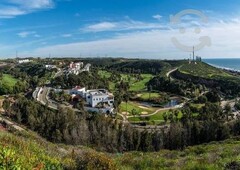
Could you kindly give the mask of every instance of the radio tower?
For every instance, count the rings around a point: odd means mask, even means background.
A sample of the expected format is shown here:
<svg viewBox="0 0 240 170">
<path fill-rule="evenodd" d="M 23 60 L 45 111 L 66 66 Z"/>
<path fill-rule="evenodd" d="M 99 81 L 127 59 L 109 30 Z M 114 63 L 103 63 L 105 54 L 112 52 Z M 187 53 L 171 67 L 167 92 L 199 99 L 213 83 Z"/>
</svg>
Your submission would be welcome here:
<svg viewBox="0 0 240 170">
<path fill-rule="evenodd" d="M 195 61 L 195 49 L 193 45 L 193 61 Z"/>
</svg>

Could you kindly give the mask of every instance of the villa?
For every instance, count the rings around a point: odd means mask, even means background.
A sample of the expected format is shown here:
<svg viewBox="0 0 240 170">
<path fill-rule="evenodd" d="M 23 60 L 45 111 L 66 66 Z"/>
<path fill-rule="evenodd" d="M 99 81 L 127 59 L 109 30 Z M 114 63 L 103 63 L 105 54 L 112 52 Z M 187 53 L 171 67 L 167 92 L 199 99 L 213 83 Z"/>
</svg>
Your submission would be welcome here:
<svg viewBox="0 0 240 170">
<path fill-rule="evenodd" d="M 76 86 L 76 87 L 70 90 L 69 93 L 71 96 L 72 94 L 72 98 L 79 98 L 79 97 L 83 98 L 86 102 L 88 106 L 87 105 L 86 110 L 91 111 L 93 111 L 105 113 L 109 113 L 109 114 L 113 113 L 114 107 L 114 98 L 113 94 L 109 92 L 105 89 L 100 89 L 88 90 L 87 91 L 85 87 Z"/>
<path fill-rule="evenodd" d="M 82 72 L 86 71 L 89 72 L 90 70 L 91 64 L 87 64 L 85 67 L 83 62 L 78 62 L 76 63 L 72 62 L 69 64 L 68 71 L 67 70 L 68 74 L 73 74 L 77 75 L 81 73 Z"/>
<path fill-rule="evenodd" d="M 87 91 L 86 96 L 86 100 L 88 104 L 92 107 L 96 107 L 100 105 L 98 104 L 102 104 L 106 106 L 113 107 L 114 99 L 114 98 L 113 94 L 109 93 L 107 90 L 103 89 L 99 89 L 97 90 L 91 90 Z"/>
</svg>

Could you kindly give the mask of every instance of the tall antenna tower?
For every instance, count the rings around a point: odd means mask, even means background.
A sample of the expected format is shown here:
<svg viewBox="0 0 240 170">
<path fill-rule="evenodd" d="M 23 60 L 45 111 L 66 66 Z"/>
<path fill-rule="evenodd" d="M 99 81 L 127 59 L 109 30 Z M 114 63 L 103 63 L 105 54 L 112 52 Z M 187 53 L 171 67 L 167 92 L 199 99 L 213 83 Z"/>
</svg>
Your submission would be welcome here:
<svg viewBox="0 0 240 170">
<path fill-rule="evenodd" d="M 195 59 L 195 47 L 193 45 L 193 62 Z"/>
</svg>

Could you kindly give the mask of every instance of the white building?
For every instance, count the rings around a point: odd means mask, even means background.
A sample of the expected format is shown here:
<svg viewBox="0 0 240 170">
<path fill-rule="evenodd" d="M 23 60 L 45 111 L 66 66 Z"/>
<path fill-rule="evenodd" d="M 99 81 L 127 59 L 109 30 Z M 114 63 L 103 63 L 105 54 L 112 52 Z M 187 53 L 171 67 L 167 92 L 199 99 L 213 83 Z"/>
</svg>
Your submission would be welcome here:
<svg viewBox="0 0 240 170">
<path fill-rule="evenodd" d="M 28 59 L 21 59 L 23 60 L 18 60 L 19 65 L 20 64 L 24 63 L 28 63 L 32 61 Z"/>
<path fill-rule="evenodd" d="M 82 72 L 87 71 L 89 72 L 91 66 L 92 65 L 88 64 L 84 67 L 84 63 L 82 62 L 80 62 L 76 63 L 72 62 L 69 64 L 69 68 L 67 72 L 69 73 L 67 74 L 73 74 L 77 75 L 81 73 Z"/>
<path fill-rule="evenodd" d="M 69 93 L 73 98 L 77 96 L 78 95 L 85 99 L 85 100 L 88 105 L 89 106 L 84 108 L 89 111 L 94 111 L 103 113 L 114 114 L 114 98 L 113 94 L 109 93 L 108 91 L 104 89 L 88 90 L 86 92 L 86 88 L 85 87 L 83 88 L 79 86 L 76 86 L 76 87 L 70 90 Z"/>
<path fill-rule="evenodd" d="M 85 94 L 86 96 L 86 88 L 85 87 L 83 88 L 79 86 L 74 87 L 76 88 L 71 89 L 69 93 L 71 94 L 69 95 L 74 95 L 72 94 L 76 95 L 80 95 L 82 98 L 86 98 Z"/>
<path fill-rule="evenodd" d="M 109 93 L 107 90 L 103 89 L 100 89 L 96 90 L 91 90 L 87 91 L 86 96 L 86 100 L 88 104 L 92 107 L 96 107 L 100 104 L 102 104 L 109 107 L 113 107 L 114 99 L 114 98 L 113 94 Z"/>
<path fill-rule="evenodd" d="M 45 68 L 47 69 L 51 69 L 58 68 L 54 65 L 45 65 Z"/>
</svg>

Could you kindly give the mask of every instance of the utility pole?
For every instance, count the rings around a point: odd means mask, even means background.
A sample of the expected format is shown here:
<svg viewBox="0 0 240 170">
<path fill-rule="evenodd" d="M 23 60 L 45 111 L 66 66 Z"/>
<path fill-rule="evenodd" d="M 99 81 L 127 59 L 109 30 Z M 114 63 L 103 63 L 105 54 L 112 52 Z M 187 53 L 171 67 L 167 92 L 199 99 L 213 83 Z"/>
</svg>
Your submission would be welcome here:
<svg viewBox="0 0 240 170">
<path fill-rule="evenodd" d="M 18 51 L 16 49 L 16 58 L 18 58 Z"/>
</svg>

